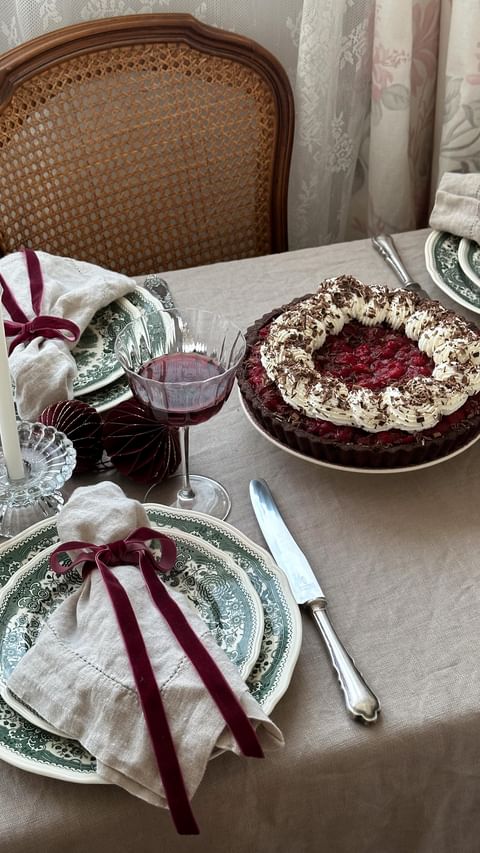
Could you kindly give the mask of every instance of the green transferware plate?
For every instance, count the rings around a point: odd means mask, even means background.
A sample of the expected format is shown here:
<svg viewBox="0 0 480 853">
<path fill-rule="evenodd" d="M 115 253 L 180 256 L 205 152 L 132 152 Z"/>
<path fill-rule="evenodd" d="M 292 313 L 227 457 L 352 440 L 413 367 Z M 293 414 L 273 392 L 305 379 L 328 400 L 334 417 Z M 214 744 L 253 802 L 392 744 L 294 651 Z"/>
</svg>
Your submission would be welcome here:
<svg viewBox="0 0 480 853">
<path fill-rule="evenodd" d="M 480 313 L 480 289 L 464 272 L 459 262 L 459 251 L 460 237 L 444 232 L 432 231 L 426 240 L 425 249 L 425 257 L 427 269 L 435 284 L 454 301 L 475 313 Z"/>
<path fill-rule="evenodd" d="M 462 237 L 458 250 L 458 258 L 460 266 L 465 274 L 476 286 L 480 288 L 480 245 L 476 242 Z"/>
<path fill-rule="evenodd" d="M 115 339 L 124 326 L 145 311 L 159 310 L 163 307 L 162 302 L 145 290 L 139 288 L 98 311 L 72 351 L 77 367 L 77 376 L 74 382 L 74 396 L 78 397 L 102 411 L 131 396 L 123 370 L 115 356 L 114 349 Z M 109 387 L 115 383 L 115 390 Z"/>
<path fill-rule="evenodd" d="M 148 504 L 146 508 L 151 522 L 155 526 L 187 534 L 183 541 L 193 548 L 189 535 L 195 537 L 199 549 L 209 550 L 208 545 L 223 552 L 224 561 L 232 560 L 241 574 L 245 573 L 259 597 L 263 611 L 263 632 L 256 661 L 247 679 L 249 689 L 268 715 L 287 688 L 299 653 L 301 638 L 301 624 L 299 610 L 291 594 L 285 577 L 269 555 L 229 525 L 206 516 Z M 55 578 L 53 592 L 48 584 L 41 585 L 42 569 L 45 578 L 45 550 L 58 543 L 55 522 L 47 518 L 0 547 L 0 585 L 10 582 L 15 589 L 17 581 L 10 581 L 14 574 L 23 567 L 22 577 L 29 578 L 31 565 L 41 573 L 33 594 L 34 606 L 24 609 L 25 625 L 19 637 L 7 630 L 8 620 L 2 615 L 11 596 L 2 599 L 0 618 L 0 651 L 1 669 L 6 673 L 26 650 L 30 638 L 37 635 L 46 612 L 46 602 L 50 600 L 50 610 L 55 597 L 57 603 L 74 588 L 71 575 Z M 0 758 L 29 771 L 69 781 L 95 783 L 99 781 L 96 771 L 95 760 L 79 743 L 47 732 L 17 712 L 0 697 Z M 20 619 L 24 600 L 15 594 L 12 600 L 14 619 Z M 214 620 L 213 629 L 222 637 L 222 632 Z M 251 655 L 245 655 L 249 660 L 247 668 L 251 665 Z M 38 561 L 29 562 L 39 555 Z"/>
<path fill-rule="evenodd" d="M 128 296 L 129 302 L 142 313 L 148 311 L 173 308 L 173 301 L 169 292 L 168 287 L 161 277 L 157 275 L 151 275 L 146 278 L 142 288 L 150 287 L 158 290 L 158 296 L 141 288 L 131 292 Z M 123 371 L 121 377 L 87 394 L 82 394 L 82 401 L 96 408 L 99 413 L 107 410 L 132 397 L 132 392 Z M 165 295 L 160 295 L 165 290 Z"/>
<path fill-rule="evenodd" d="M 258 595 L 244 573 L 236 565 L 230 556 L 196 537 L 177 530 L 170 531 L 177 544 L 177 558 L 175 568 L 165 578 L 167 585 L 184 594 L 198 611 L 220 646 L 236 666 L 244 679 L 249 675 L 258 657 L 264 632 L 263 609 Z M 34 643 L 45 621 L 58 606 L 81 585 L 81 576 L 77 570 L 58 577 L 50 568 L 49 556 L 55 545 L 50 545 L 16 571 L 0 593 L 0 692 L 8 704 L 7 680 L 23 656 Z M 31 710 L 13 698 L 15 709 L 22 710 L 27 721 L 38 724 L 36 731 L 36 747 L 48 752 L 48 744 L 55 730 L 43 725 L 42 720 Z M 50 767 L 58 778 L 66 778 L 65 773 L 70 777 L 70 770 L 77 774 L 77 766 L 58 767 L 55 761 Z M 37 759 L 37 750 L 33 755 L 26 752 L 23 757 L 28 761 Z M 88 755 L 85 750 L 83 765 L 87 766 Z"/>
<path fill-rule="evenodd" d="M 105 386 L 123 375 L 123 371 L 114 354 L 114 342 L 121 329 L 138 315 L 137 311 L 126 298 L 122 298 L 97 311 L 92 320 L 73 349 L 72 354 L 76 361 L 77 373 L 73 388 L 75 397 L 81 396 Z"/>
</svg>

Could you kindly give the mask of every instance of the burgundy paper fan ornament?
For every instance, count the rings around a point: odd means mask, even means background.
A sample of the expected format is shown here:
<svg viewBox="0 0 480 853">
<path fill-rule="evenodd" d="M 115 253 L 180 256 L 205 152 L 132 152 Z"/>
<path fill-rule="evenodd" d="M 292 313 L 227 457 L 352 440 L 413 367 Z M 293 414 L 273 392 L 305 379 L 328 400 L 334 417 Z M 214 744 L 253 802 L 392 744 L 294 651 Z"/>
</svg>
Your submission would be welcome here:
<svg viewBox="0 0 480 853">
<path fill-rule="evenodd" d="M 72 442 L 77 454 L 77 461 L 74 473 L 83 473 L 93 470 L 103 455 L 102 434 L 102 421 L 101 417 L 95 408 L 78 400 L 67 400 L 52 405 L 44 409 L 39 418 L 43 424 L 54 427 L 65 434 Z"/>
<path fill-rule="evenodd" d="M 122 474 L 139 483 L 148 484 L 159 482 L 177 470 L 181 460 L 178 433 L 155 420 L 151 412 L 133 399 L 118 405 L 104 416 L 103 437 L 104 448 L 115 468 Z"/>
</svg>

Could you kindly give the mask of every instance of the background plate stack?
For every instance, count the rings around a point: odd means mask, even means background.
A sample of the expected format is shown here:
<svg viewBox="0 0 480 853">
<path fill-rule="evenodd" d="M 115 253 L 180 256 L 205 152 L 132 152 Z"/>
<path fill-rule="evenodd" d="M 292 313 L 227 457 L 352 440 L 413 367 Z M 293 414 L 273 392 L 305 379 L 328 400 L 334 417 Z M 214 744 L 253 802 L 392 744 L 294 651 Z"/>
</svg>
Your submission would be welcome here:
<svg viewBox="0 0 480 853">
<path fill-rule="evenodd" d="M 480 315 L 480 246 L 474 242 L 446 232 L 432 231 L 426 240 L 425 249 L 425 257 L 427 269 L 435 284 L 448 296 L 458 304 Z"/>
</svg>

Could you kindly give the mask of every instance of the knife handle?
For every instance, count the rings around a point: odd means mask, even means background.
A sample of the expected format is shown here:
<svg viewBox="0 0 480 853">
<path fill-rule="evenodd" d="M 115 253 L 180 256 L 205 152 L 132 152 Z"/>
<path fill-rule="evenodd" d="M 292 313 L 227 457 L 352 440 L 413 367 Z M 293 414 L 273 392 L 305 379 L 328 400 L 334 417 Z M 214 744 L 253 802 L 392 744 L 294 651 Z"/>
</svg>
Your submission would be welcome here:
<svg viewBox="0 0 480 853">
<path fill-rule="evenodd" d="M 416 293 L 423 298 L 430 299 L 430 297 L 409 274 L 402 261 L 393 240 L 389 235 L 382 234 L 371 238 L 372 244 L 384 260 L 393 270 L 402 285 L 402 288 Z"/>
<path fill-rule="evenodd" d="M 385 261 L 393 270 L 404 287 L 415 282 L 409 275 L 397 251 L 392 238 L 388 235 L 383 234 L 372 237 L 372 243 L 374 247 L 379 253 Z"/>
<path fill-rule="evenodd" d="M 352 659 L 343 646 L 334 629 L 327 613 L 325 598 L 317 598 L 307 603 L 325 642 L 333 665 L 337 673 L 339 682 L 344 694 L 347 710 L 352 717 L 366 724 L 376 722 L 380 709 L 380 703 L 375 695 L 368 686 Z"/>
</svg>

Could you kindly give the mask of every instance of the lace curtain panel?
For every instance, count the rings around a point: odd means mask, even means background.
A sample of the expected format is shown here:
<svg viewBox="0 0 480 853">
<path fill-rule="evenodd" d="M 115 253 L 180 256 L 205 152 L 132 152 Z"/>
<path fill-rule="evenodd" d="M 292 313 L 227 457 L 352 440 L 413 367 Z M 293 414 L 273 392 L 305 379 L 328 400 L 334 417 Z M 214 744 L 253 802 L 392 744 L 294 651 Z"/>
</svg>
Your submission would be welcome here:
<svg viewBox="0 0 480 853">
<path fill-rule="evenodd" d="M 438 179 L 445 170 L 480 171 L 480 0 L 271 0 L 62 0 L 2 0 L 0 10 L 0 53 L 44 32 L 74 23 L 118 15 L 154 12 L 189 12 L 207 23 L 254 38 L 278 57 L 289 75 L 295 95 L 296 127 L 289 200 L 290 248 L 297 248 L 362 237 L 377 231 L 395 232 L 426 226 Z"/>
</svg>

